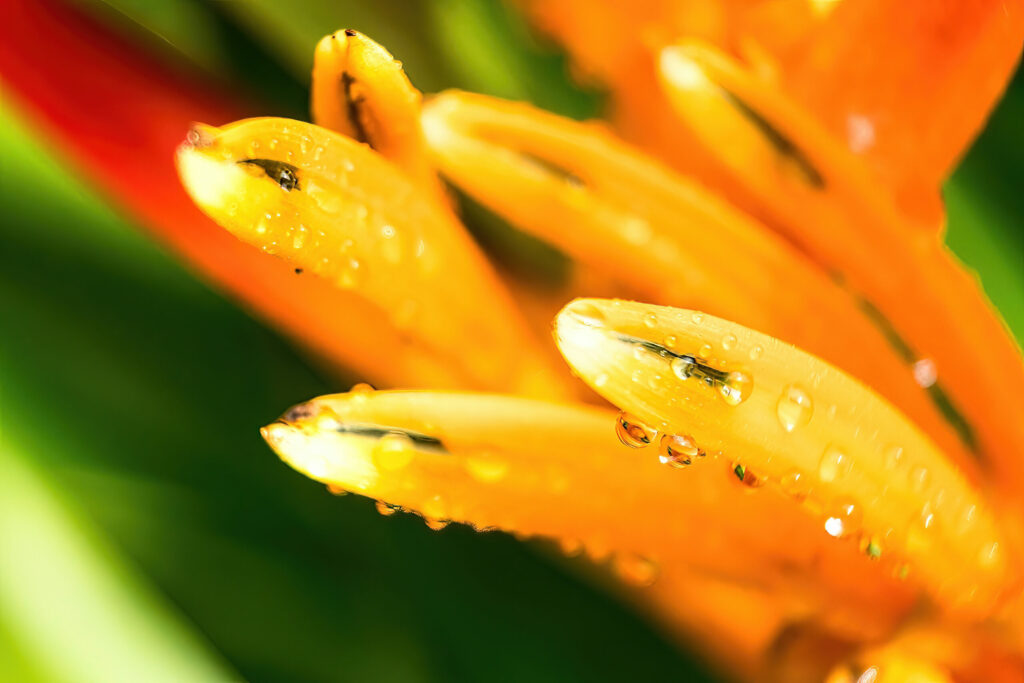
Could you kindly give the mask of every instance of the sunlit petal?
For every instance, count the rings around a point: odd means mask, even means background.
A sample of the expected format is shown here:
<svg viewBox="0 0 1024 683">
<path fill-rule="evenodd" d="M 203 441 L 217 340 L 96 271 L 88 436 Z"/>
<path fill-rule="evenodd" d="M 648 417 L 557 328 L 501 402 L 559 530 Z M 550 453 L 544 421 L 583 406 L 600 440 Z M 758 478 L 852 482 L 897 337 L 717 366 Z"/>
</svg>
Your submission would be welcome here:
<svg viewBox="0 0 1024 683">
<path fill-rule="evenodd" d="M 302 122 L 267 118 L 238 122 L 222 129 L 197 126 L 179 152 L 178 166 L 187 189 L 200 207 L 235 236 L 345 289 L 356 291 L 385 312 L 392 325 L 463 372 L 468 386 L 497 388 L 536 394 L 559 392 L 558 380 L 540 358 L 503 287 L 461 227 L 389 163 L 367 147 L 341 135 Z"/>
<path fill-rule="evenodd" d="M 996 488 L 1017 491 L 1024 482 L 1024 469 L 1017 454 L 1024 450 L 1024 432 L 1015 416 L 1024 414 L 1024 370 L 1020 352 L 974 279 L 934 236 L 912 229 L 868 169 L 804 111 L 716 50 L 691 43 L 663 51 L 662 68 L 666 88 L 683 119 L 701 135 L 772 218 L 772 225 L 803 247 L 826 268 L 841 275 L 853 291 L 865 296 L 882 327 L 891 329 L 910 362 L 926 364 L 930 370 L 920 381 L 950 412 L 966 437 L 975 439 Z"/>
<path fill-rule="evenodd" d="M 962 476 L 912 423 L 863 385 L 812 356 L 772 338 L 712 316 L 679 309 L 604 300 L 579 300 L 569 305 L 558 318 L 556 332 L 560 349 L 578 374 L 611 402 L 652 427 L 690 435 L 703 450 L 721 452 L 733 460 L 736 476 L 755 485 L 763 481 L 782 491 L 793 488 L 821 512 L 825 533 L 841 538 L 853 536 L 868 544 L 868 554 L 890 554 L 907 562 L 937 603 L 978 617 L 991 613 L 1002 601 L 1016 572 L 1005 539 L 986 503 Z M 672 352 L 663 345 L 668 336 L 678 340 Z M 764 352 L 754 360 L 747 351 L 758 345 Z"/>
</svg>

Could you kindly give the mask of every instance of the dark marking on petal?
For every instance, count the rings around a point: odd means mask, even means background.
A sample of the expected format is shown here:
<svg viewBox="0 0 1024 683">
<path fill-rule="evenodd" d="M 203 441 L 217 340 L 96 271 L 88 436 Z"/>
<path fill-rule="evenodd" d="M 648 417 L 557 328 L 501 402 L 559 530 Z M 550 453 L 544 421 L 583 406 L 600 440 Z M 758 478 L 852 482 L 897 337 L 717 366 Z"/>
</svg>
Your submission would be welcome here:
<svg viewBox="0 0 1024 683">
<path fill-rule="evenodd" d="M 686 377 L 696 377 L 709 386 L 713 387 L 726 381 L 730 373 L 715 368 L 702 362 L 693 356 L 685 354 L 678 354 L 657 343 L 628 335 L 617 334 L 613 335 L 620 341 L 642 347 L 647 351 L 669 362 L 679 360 L 686 364 Z"/>
<path fill-rule="evenodd" d="M 291 408 L 278 420 L 285 423 L 295 423 L 299 421 L 313 417 L 316 414 L 317 410 L 311 402 L 307 402 L 296 405 Z"/>
<path fill-rule="evenodd" d="M 720 88 L 726 99 L 764 135 L 781 155 L 792 161 L 797 167 L 810 185 L 819 190 L 824 189 L 826 184 L 823 176 L 811 162 L 802 150 L 758 112 L 732 92 L 724 88 Z"/>
<path fill-rule="evenodd" d="M 342 423 L 335 428 L 338 433 L 379 438 L 392 434 L 402 435 L 414 443 L 418 448 L 443 453 L 449 453 L 448 449 L 439 438 L 420 432 L 402 428 L 376 424 Z"/>
<path fill-rule="evenodd" d="M 368 144 L 372 147 L 370 140 L 361 116 L 362 112 L 362 104 L 365 98 L 360 96 L 356 96 L 353 92 L 353 88 L 356 83 L 355 77 L 345 71 L 341 75 L 341 80 L 343 95 L 346 105 L 346 114 L 353 129 L 354 137 L 357 141 Z"/>
<path fill-rule="evenodd" d="M 930 399 L 957 434 L 960 440 L 973 455 L 979 456 L 977 437 L 972 426 L 942 386 L 939 381 L 924 389 Z M 890 345 L 910 367 L 921 358 L 907 343 L 884 314 L 872 303 L 866 299 L 858 298 L 859 307 L 882 334 Z"/>
<path fill-rule="evenodd" d="M 261 168 L 265 174 L 280 186 L 284 191 L 301 190 L 298 175 L 298 167 L 288 163 L 270 159 L 263 159 L 253 158 L 251 159 L 244 159 L 237 162 L 239 164 L 245 164 L 255 166 Z"/>
<path fill-rule="evenodd" d="M 345 36 L 354 37 L 358 34 L 355 30 L 351 29 L 344 29 Z"/>
</svg>

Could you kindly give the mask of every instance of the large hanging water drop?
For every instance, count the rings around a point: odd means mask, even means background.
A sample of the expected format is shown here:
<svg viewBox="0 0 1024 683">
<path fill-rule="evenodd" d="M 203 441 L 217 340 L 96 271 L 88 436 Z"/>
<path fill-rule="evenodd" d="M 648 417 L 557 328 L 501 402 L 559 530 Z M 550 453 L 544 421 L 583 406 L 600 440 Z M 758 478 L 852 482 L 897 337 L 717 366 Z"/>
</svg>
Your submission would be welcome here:
<svg viewBox="0 0 1024 683">
<path fill-rule="evenodd" d="M 676 468 L 683 468 L 691 464 L 695 458 L 704 457 L 705 453 L 697 445 L 692 436 L 684 435 L 673 435 L 667 434 L 661 437 L 659 445 L 659 461 L 663 464 Z"/>
<path fill-rule="evenodd" d="M 641 448 L 650 445 L 653 441 L 657 434 L 657 431 L 643 423 L 637 418 L 625 412 L 620 412 L 617 417 L 616 422 L 616 433 L 620 441 L 624 444 L 632 448 Z"/>
</svg>

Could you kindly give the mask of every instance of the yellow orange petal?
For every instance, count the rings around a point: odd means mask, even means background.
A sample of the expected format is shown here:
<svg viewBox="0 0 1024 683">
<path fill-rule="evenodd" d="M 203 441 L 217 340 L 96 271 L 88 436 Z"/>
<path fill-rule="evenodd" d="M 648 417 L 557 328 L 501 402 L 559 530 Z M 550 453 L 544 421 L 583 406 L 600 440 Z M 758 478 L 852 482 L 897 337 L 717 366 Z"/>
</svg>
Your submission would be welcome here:
<svg viewBox="0 0 1024 683">
<path fill-rule="evenodd" d="M 311 109 L 314 123 L 367 144 L 404 171 L 416 182 L 440 198 L 444 196 L 435 173 L 429 162 L 419 124 L 419 114 L 422 95 L 411 83 L 397 60 L 381 46 L 357 31 L 347 29 L 328 35 L 320 41 L 315 51 L 311 93 Z"/>
<path fill-rule="evenodd" d="M 197 127 L 178 155 L 178 170 L 188 191 L 200 208 L 236 237 L 347 290 L 356 291 L 381 311 L 398 331 L 459 370 L 467 387 L 488 388 L 542 395 L 562 392 L 553 370 L 541 357 L 504 288 L 464 230 L 441 208 L 374 151 L 343 136 L 309 124 L 281 119 L 264 118 L 241 121 L 221 129 Z"/>
<path fill-rule="evenodd" d="M 1012 75 L 1024 40 L 1024 6 L 1020 2 L 921 0 L 890 2 L 883 0 L 862 0 L 836 3 L 836 10 L 810 35 L 808 41 L 787 58 L 782 79 L 789 93 L 840 139 L 850 142 L 868 157 L 887 183 L 931 195 L 937 201 L 939 186 L 981 126 Z M 864 128 L 870 128 L 870 139 L 863 139 Z"/>
<path fill-rule="evenodd" d="M 633 150 L 597 126 L 577 123 L 524 105 L 454 91 L 431 99 L 424 111 L 424 130 L 442 172 L 466 192 L 517 226 L 553 244 L 579 260 L 629 286 L 645 300 L 706 310 L 800 345 L 871 384 L 913 417 L 970 472 L 973 466 L 963 444 L 913 376 L 911 364 L 902 359 L 864 313 L 857 301 L 789 244 L 700 185 Z"/>
<path fill-rule="evenodd" d="M 652 428 L 691 435 L 701 448 L 730 457 L 737 477 L 751 484 L 767 483 L 782 491 L 792 489 L 819 509 L 825 531 L 834 537 L 859 539 L 870 555 L 890 554 L 907 563 L 935 601 L 945 608 L 978 618 L 992 613 L 1007 596 L 1016 573 L 1003 534 L 987 504 L 919 429 L 871 390 L 835 368 L 787 344 L 735 324 L 698 312 L 619 301 L 579 300 L 567 306 L 557 319 L 556 334 L 560 349 L 578 374 L 606 398 Z M 677 340 L 671 352 L 664 344 L 669 336 Z M 748 352 L 754 346 L 764 349 L 755 359 Z"/>
<path fill-rule="evenodd" d="M 789 617 L 814 615 L 824 626 L 852 637 L 878 637 L 907 609 L 914 587 L 887 577 L 882 564 L 868 557 L 854 544 L 835 543 L 822 532 L 818 523 L 780 493 L 752 496 L 710 452 L 686 472 L 661 464 L 654 447 L 634 451 L 617 442 L 612 412 L 494 395 L 420 392 L 361 392 L 317 398 L 286 413 L 281 421 L 264 428 L 264 436 L 287 463 L 317 480 L 422 514 L 429 520 L 451 520 L 528 535 L 541 535 L 580 545 L 598 559 L 614 552 L 618 562 L 638 562 L 649 568 L 642 583 L 652 582 L 660 566 L 672 578 L 664 590 L 666 596 L 688 594 L 669 584 L 694 572 L 734 583 L 768 589 L 783 597 Z M 756 519 L 773 519 L 773 533 L 767 535 Z M 686 605 L 673 603 L 662 608 L 686 613 Z"/>
<path fill-rule="evenodd" d="M 868 167 L 834 139 L 808 113 L 710 47 L 692 43 L 663 50 L 662 70 L 666 88 L 682 118 L 701 136 L 772 219 L 771 224 L 809 252 L 824 267 L 842 276 L 853 291 L 864 296 L 877 311 L 880 324 L 892 327 L 910 361 L 923 363 L 928 371 L 920 382 L 939 400 L 948 405 L 965 435 L 975 439 L 994 486 L 1008 492 L 1024 487 L 1024 468 L 1018 454 L 1024 450 L 1024 432 L 1017 417 L 1024 413 L 1024 394 L 1014 388 L 1024 385 L 1024 363 L 1019 350 L 977 284 L 935 236 L 910 229 L 888 193 Z"/>
</svg>

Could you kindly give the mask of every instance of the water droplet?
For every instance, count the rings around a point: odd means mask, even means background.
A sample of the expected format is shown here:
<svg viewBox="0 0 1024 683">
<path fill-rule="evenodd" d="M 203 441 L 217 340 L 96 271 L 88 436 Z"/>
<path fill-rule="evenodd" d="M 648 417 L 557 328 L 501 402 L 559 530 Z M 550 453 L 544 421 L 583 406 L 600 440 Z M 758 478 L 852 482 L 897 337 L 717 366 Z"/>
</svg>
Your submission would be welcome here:
<svg viewBox="0 0 1024 683">
<path fill-rule="evenodd" d="M 810 492 L 810 487 L 807 476 L 797 471 L 792 471 L 783 476 L 780 480 L 780 486 L 786 494 L 798 501 L 804 500 Z"/>
<path fill-rule="evenodd" d="M 348 494 L 347 490 L 339 486 L 331 484 L 328 484 L 326 488 L 327 488 L 328 492 L 336 496 L 343 496 Z"/>
<path fill-rule="evenodd" d="M 590 303 L 582 302 L 577 302 L 569 305 L 571 306 L 566 311 L 579 322 L 589 327 L 604 327 L 606 320 L 604 313 L 596 306 Z"/>
<path fill-rule="evenodd" d="M 972 529 L 977 522 L 979 513 L 977 505 L 972 504 L 966 507 L 962 512 L 960 516 L 957 528 L 961 534 L 966 533 Z"/>
<path fill-rule="evenodd" d="M 930 482 L 930 474 L 927 468 L 920 466 L 915 466 L 910 471 L 908 478 L 912 491 L 919 494 L 924 492 L 927 489 Z"/>
<path fill-rule="evenodd" d="M 348 394 L 354 399 L 361 402 L 366 400 L 375 391 L 372 385 L 364 382 L 360 382 L 352 386 Z"/>
<path fill-rule="evenodd" d="M 728 405 L 735 406 L 739 405 L 749 397 L 753 388 L 753 380 L 747 374 L 733 371 L 729 373 L 719 385 L 719 393 Z"/>
<path fill-rule="evenodd" d="M 357 258 L 349 258 L 344 261 L 342 270 L 339 278 L 341 287 L 348 289 L 355 288 L 362 279 L 363 271 L 362 263 Z"/>
<path fill-rule="evenodd" d="M 703 344 L 698 351 L 698 356 L 704 359 L 709 358 L 712 352 L 712 348 L 710 344 Z"/>
<path fill-rule="evenodd" d="M 850 457 L 834 446 L 829 446 L 823 455 L 819 464 L 819 476 L 822 481 L 828 483 L 837 481 L 848 475 L 852 470 L 852 461 Z"/>
<path fill-rule="evenodd" d="M 727 334 L 722 341 L 722 346 L 724 350 L 729 351 L 733 349 L 737 343 L 737 339 L 735 335 L 731 334 Z"/>
<path fill-rule="evenodd" d="M 862 551 L 870 558 L 876 560 L 880 558 L 882 554 L 882 548 L 880 540 L 876 537 L 872 536 L 864 540 L 862 544 Z"/>
<path fill-rule="evenodd" d="M 894 470 L 901 466 L 903 459 L 903 448 L 898 446 L 890 446 L 885 453 L 885 465 L 887 469 Z"/>
<path fill-rule="evenodd" d="M 704 457 L 705 453 L 698 447 L 693 437 L 686 435 L 673 435 L 667 434 L 661 437 L 659 445 L 659 462 L 677 468 L 682 468 L 691 464 L 695 458 Z"/>
<path fill-rule="evenodd" d="M 488 453 L 482 453 L 476 455 L 468 456 L 464 462 L 467 472 L 476 480 L 485 483 L 492 483 L 500 480 L 507 474 L 509 467 L 509 463 L 505 460 Z"/>
<path fill-rule="evenodd" d="M 989 568 L 996 566 L 999 562 L 1001 558 L 1001 548 L 998 542 L 994 541 L 983 545 L 979 553 L 978 559 L 980 564 L 984 567 Z"/>
<path fill-rule="evenodd" d="M 779 422 L 785 431 L 791 432 L 807 424 L 810 420 L 813 413 L 813 403 L 809 394 L 798 385 L 790 385 L 784 389 L 777 403 L 776 410 Z"/>
<path fill-rule="evenodd" d="M 399 432 L 394 432 L 382 436 L 377 442 L 373 451 L 373 458 L 377 466 L 384 470 L 395 471 L 402 469 L 412 461 L 415 453 L 415 448 L 413 442 L 406 434 Z"/>
<path fill-rule="evenodd" d="M 912 370 L 914 378 L 918 385 L 924 388 L 929 388 L 935 384 L 937 380 L 937 367 L 932 359 L 926 358 L 916 361 L 913 365 Z"/>
<path fill-rule="evenodd" d="M 764 485 L 765 479 L 755 474 L 750 468 L 738 461 L 734 461 L 731 466 L 731 474 L 744 486 L 750 489 L 758 488 Z"/>
<path fill-rule="evenodd" d="M 425 501 L 422 505 L 422 512 L 424 516 L 430 519 L 442 519 L 447 515 L 443 499 L 440 495 L 435 495 Z"/>
<path fill-rule="evenodd" d="M 825 530 L 830 535 L 837 538 L 850 536 L 859 531 L 862 520 L 862 514 L 859 508 L 851 502 L 843 502 L 833 507 L 825 522 Z"/>
<path fill-rule="evenodd" d="M 375 501 L 375 505 L 377 512 L 383 516 L 390 516 L 397 512 L 397 508 L 390 505 L 382 501 Z"/>
<path fill-rule="evenodd" d="M 657 431 L 643 423 L 637 418 L 625 412 L 620 412 L 616 420 L 616 433 L 620 441 L 624 444 L 632 448 L 640 448 L 648 446 L 653 441 L 657 434 Z"/>
<path fill-rule="evenodd" d="M 702 324 L 704 318 L 703 314 L 699 312 L 692 313 L 692 322 L 698 325 Z"/>
<path fill-rule="evenodd" d="M 657 324 L 658 320 L 656 314 L 652 312 L 644 315 L 643 321 L 645 326 L 653 329 Z"/>
<path fill-rule="evenodd" d="M 579 539 L 573 538 L 564 538 L 559 540 L 559 547 L 564 554 L 569 557 L 574 557 L 579 555 L 583 549 L 583 543 Z"/>
<path fill-rule="evenodd" d="M 923 507 L 917 521 L 921 528 L 928 530 L 934 528 L 936 523 L 936 519 L 935 512 L 931 503 L 926 503 Z"/>
<path fill-rule="evenodd" d="M 753 347 L 749 353 L 750 360 L 756 360 L 760 359 L 763 354 L 763 347 L 759 345 Z"/>
<path fill-rule="evenodd" d="M 696 364 L 690 357 L 682 357 L 674 358 L 671 362 L 670 366 L 674 374 L 681 380 L 686 380 L 690 378 L 696 366 Z"/>
<path fill-rule="evenodd" d="M 674 335 L 668 335 L 664 341 L 664 345 L 667 349 L 671 350 L 675 349 L 678 345 L 678 338 Z"/>
<path fill-rule="evenodd" d="M 380 246 L 383 259 L 387 262 L 393 264 L 399 263 L 402 259 L 402 242 L 398 233 L 392 225 L 384 225 L 380 230 L 381 237 Z"/>
<path fill-rule="evenodd" d="M 619 553 L 614 560 L 614 567 L 619 577 L 626 582 L 635 586 L 645 587 L 654 584 L 658 574 L 658 568 L 655 562 L 643 556 L 629 553 Z"/>
<path fill-rule="evenodd" d="M 447 520 L 425 517 L 424 520 L 426 526 L 432 530 L 439 531 L 447 527 L 451 523 Z"/>
</svg>

